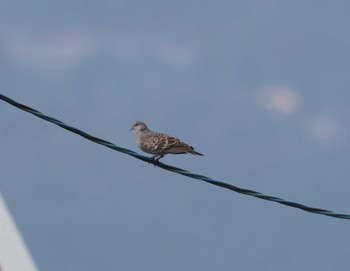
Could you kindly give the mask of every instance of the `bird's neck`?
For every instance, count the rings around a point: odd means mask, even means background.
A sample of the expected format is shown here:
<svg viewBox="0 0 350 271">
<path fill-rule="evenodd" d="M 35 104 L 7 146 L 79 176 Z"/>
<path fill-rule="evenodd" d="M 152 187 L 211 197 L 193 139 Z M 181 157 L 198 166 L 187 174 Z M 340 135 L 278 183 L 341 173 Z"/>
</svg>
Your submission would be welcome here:
<svg viewBox="0 0 350 271">
<path fill-rule="evenodd" d="M 150 132 L 150 130 L 146 127 L 144 127 L 142 128 L 137 132 L 143 132 L 141 133 Z"/>
<path fill-rule="evenodd" d="M 142 129 L 144 130 L 138 130 L 136 133 L 136 142 L 139 147 L 141 146 L 141 142 L 142 138 L 150 132 L 150 130 L 146 129 Z"/>
<path fill-rule="evenodd" d="M 144 136 L 144 135 L 150 133 L 148 132 L 152 132 L 148 129 L 147 128 L 143 129 L 136 131 L 136 137 L 139 137 L 137 138 Z"/>
</svg>

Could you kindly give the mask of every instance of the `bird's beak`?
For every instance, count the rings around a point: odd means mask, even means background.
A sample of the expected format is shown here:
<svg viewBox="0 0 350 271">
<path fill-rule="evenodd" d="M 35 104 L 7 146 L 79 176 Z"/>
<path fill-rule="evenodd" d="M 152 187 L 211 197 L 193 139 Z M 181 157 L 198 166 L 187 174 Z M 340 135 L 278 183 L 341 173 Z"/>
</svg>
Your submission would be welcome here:
<svg viewBox="0 0 350 271">
<path fill-rule="evenodd" d="M 131 126 L 130 131 L 134 130 L 134 127 L 132 127 Z"/>
</svg>

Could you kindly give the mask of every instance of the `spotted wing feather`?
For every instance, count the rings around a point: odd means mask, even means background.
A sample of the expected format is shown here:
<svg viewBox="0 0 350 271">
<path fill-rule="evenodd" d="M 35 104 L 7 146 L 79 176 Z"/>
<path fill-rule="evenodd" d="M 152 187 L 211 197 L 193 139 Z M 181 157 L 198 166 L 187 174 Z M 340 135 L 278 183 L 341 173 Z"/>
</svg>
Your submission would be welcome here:
<svg viewBox="0 0 350 271">
<path fill-rule="evenodd" d="M 169 154 L 167 153 L 176 154 L 183 154 L 187 153 L 198 154 L 200 153 L 195 152 L 193 147 L 183 142 L 177 138 L 164 134 L 162 134 L 161 139 L 159 146 L 159 150 L 160 150 L 162 154 Z"/>
<path fill-rule="evenodd" d="M 144 151 L 148 153 L 160 155 L 170 154 L 182 154 L 189 153 L 194 154 L 203 155 L 195 151 L 193 147 L 183 142 L 177 138 L 170 136 L 166 134 L 155 132 L 151 132 L 146 135 L 142 138 L 140 148 Z"/>
</svg>

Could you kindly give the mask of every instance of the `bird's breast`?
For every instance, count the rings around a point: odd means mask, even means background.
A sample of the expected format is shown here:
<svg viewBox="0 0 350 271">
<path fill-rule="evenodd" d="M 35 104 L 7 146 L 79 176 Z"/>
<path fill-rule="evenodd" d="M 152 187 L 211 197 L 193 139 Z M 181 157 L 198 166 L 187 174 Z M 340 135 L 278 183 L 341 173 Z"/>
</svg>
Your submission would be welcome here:
<svg viewBox="0 0 350 271">
<path fill-rule="evenodd" d="M 136 135 L 136 143 L 138 147 L 141 147 L 141 141 L 142 143 L 141 135 Z"/>
</svg>

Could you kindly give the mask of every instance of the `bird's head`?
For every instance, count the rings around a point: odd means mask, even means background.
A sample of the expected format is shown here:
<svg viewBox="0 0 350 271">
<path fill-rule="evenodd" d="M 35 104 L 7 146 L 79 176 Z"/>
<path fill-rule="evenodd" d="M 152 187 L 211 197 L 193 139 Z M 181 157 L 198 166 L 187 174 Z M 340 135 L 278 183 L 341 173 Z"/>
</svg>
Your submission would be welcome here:
<svg viewBox="0 0 350 271">
<path fill-rule="evenodd" d="M 141 131 L 145 131 L 149 130 L 146 124 L 140 121 L 136 121 L 131 128 L 130 131 L 133 130 L 137 131 L 135 132 Z"/>
</svg>

